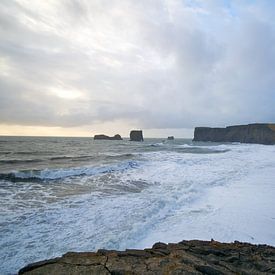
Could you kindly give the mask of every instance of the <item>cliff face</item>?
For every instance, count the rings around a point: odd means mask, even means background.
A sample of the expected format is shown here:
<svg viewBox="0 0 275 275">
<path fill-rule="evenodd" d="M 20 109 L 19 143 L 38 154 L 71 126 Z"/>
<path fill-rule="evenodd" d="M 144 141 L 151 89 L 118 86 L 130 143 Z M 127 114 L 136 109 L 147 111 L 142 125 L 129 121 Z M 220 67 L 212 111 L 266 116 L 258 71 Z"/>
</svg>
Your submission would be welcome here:
<svg viewBox="0 0 275 275">
<path fill-rule="evenodd" d="M 270 145 L 275 144 L 275 124 L 249 124 L 247 125 L 229 126 L 225 128 L 196 127 L 194 133 L 194 137 L 193 141 L 202 141 L 223 142 L 230 142 L 253 143 L 266 144 Z"/>
<path fill-rule="evenodd" d="M 78 253 L 70 252 L 59 258 L 44 261 L 28 265 L 20 270 L 19 274 L 40 275 L 53 274 L 59 275 L 64 274 L 97 274 L 101 275 L 110 274 L 152 274 L 210 274 L 214 275 L 229 274 L 275 274 L 275 248 L 265 245 L 253 245 L 246 243 L 234 242 L 236 243 L 221 243 L 214 241 L 183 241 L 177 244 L 172 244 L 156 243 L 151 249 L 139 250 L 114 251 L 100 250 L 96 253 L 90 252 L 82 252 Z"/>
</svg>

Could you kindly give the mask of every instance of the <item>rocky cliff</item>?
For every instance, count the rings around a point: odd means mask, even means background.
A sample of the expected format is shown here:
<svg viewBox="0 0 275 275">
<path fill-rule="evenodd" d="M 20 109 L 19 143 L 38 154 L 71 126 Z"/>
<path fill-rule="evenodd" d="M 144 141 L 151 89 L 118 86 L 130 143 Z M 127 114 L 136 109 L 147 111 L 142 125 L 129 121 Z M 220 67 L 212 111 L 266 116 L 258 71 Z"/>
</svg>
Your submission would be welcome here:
<svg viewBox="0 0 275 275">
<path fill-rule="evenodd" d="M 117 134 L 112 137 L 106 135 L 100 134 L 102 135 L 96 135 L 94 136 L 94 140 L 122 140 L 122 137 L 118 134 Z"/>
<path fill-rule="evenodd" d="M 193 141 L 202 141 L 223 142 L 233 142 L 250 143 L 254 143 L 265 144 L 270 145 L 275 144 L 275 124 L 250 124 L 246 125 L 230 126 L 224 128 L 196 127 L 194 133 L 194 137 Z"/>
<path fill-rule="evenodd" d="M 90 252 L 68 253 L 59 258 L 43 261 L 28 265 L 20 270 L 18 274 L 41 274 L 54 274 L 59 275 L 64 274 L 118 274 L 129 274 L 210 274 L 214 275 L 225 274 L 275 274 L 275 248 L 267 245 L 255 245 L 237 242 L 231 243 L 222 243 L 214 241 L 183 241 L 177 244 L 172 244 L 156 243 L 151 249 L 139 250 L 114 251 L 110 250 L 100 250 L 96 253 Z"/>
</svg>

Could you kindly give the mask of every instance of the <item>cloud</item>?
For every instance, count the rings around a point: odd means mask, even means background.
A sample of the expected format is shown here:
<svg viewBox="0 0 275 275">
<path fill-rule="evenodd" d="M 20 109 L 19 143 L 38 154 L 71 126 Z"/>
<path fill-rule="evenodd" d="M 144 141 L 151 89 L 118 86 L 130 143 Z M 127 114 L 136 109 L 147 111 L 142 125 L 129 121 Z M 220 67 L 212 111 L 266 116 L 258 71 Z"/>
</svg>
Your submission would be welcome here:
<svg viewBox="0 0 275 275">
<path fill-rule="evenodd" d="M 191 128 L 198 125 L 220 125 L 267 121 L 275 121 L 275 77 L 275 27 L 274 22 L 275 6 L 267 1 L 198 1 L 179 1 L 175 0 L 151 1 L 96 1 L 29 1 L 25 0 L 11 1 L 2 0 L 0 4 L 0 124 L 66 127 L 74 127 L 123 120 L 143 128 Z"/>
</svg>

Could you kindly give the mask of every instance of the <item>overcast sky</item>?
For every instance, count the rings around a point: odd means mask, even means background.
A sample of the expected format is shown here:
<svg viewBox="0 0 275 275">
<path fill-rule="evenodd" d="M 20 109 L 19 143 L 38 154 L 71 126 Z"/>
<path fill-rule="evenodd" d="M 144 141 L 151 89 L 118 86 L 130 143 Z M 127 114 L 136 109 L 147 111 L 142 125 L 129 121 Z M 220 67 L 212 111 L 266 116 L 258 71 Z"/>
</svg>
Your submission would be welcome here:
<svg viewBox="0 0 275 275">
<path fill-rule="evenodd" d="M 99 133 L 127 135 L 132 128 L 142 128 L 147 136 L 192 136 L 194 126 L 220 126 L 256 122 L 275 122 L 275 1 L 266 0 L 237 0 L 233 1 L 211 0 L 81 0 L 77 1 L 69 0 L 36 1 L 18 0 L 0 0 L 0 134 L 49 135 L 60 135 L 87 136 Z"/>
</svg>

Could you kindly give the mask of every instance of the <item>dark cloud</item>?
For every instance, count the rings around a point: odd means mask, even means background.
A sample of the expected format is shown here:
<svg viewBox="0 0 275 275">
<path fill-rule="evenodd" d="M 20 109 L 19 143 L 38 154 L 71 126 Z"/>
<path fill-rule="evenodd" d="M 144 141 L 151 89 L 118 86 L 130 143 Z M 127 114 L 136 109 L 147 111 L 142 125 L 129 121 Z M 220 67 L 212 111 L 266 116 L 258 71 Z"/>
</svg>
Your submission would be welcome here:
<svg viewBox="0 0 275 275">
<path fill-rule="evenodd" d="M 217 5 L 217 1 L 198 1 L 194 2 L 173 0 L 161 1 L 71 1 L 0 1 L 0 123 L 8 124 L 71 127 L 124 119 L 146 128 L 191 128 L 197 125 L 219 125 L 267 121 L 275 121 L 275 77 L 275 28 L 274 23 L 275 7 L 271 8 L 263 1 L 234 1 Z"/>
</svg>

